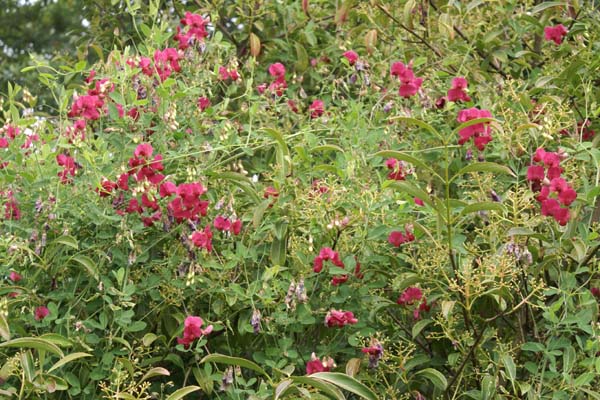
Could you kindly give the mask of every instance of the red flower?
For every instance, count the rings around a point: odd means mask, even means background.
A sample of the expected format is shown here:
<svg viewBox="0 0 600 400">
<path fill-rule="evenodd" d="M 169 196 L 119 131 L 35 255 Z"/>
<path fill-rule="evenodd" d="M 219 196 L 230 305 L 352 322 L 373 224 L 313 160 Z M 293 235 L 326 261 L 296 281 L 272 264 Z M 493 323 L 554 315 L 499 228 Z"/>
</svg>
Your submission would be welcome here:
<svg viewBox="0 0 600 400">
<path fill-rule="evenodd" d="M 417 287 L 407 287 L 404 291 L 400 296 L 396 302 L 400 305 L 412 305 L 413 303 L 422 299 L 423 295 L 422 290 Z"/>
<path fill-rule="evenodd" d="M 213 235 L 210 229 L 210 225 L 206 225 L 203 231 L 196 231 L 192 234 L 191 239 L 194 245 L 197 247 L 206 249 L 208 252 L 212 252 L 212 239 Z"/>
<path fill-rule="evenodd" d="M 394 247 L 398 247 L 404 244 L 415 240 L 415 237 L 413 233 L 408 231 L 403 232 L 399 231 L 393 231 L 389 234 L 388 238 L 388 242 L 394 246 Z"/>
<path fill-rule="evenodd" d="M 556 45 L 561 45 L 563 38 L 567 35 L 568 31 L 564 25 L 560 24 L 555 26 L 548 26 L 544 28 L 544 33 L 546 41 L 554 41 Z"/>
<path fill-rule="evenodd" d="M 268 71 L 271 76 L 275 78 L 282 78 L 285 76 L 286 70 L 284 65 L 280 63 L 274 63 L 269 66 Z"/>
<path fill-rule="evenodd" d="M 344 52 L 343 55 L 348 61 L 351 66 L 355 64 L 358 59 L 358 54 L 355 52 L 351 50 Z"/>
<path fill-rule="evenodd" d="M 207 326 L 205 329 L 202 329 L 203 322 L 202 318 L 194 316 L 189 316 L 185 319 L 184 324 L 183 337 L 177 339 L 178 344 L 183 344 L 185 348 L 189 348 L 193 341 L 202 336 L 207 335 L 211 333 L 213 329 L 212 325 Z"/>
<path fill-rule="evenodd" d="M 356 324 L 358 321 L 354 316 L 353 312 L 347 311 L 336 310 L 332 310 L 327 313 L 325 320 L 325 325 L 328 327 L 342 327 L 346 325 Z"/>
<path fill-rule="evenodd" d="M 465 144 L 472 136 L 475 145 L 480 151 L 484 150 L 486 144 L 492 140 L 489 122 L 479 123 L 464 128 L 459 131 L 460 138 L 458 142 L 459 146 Z M 488 110 L 480 110 L 476 108 L 472 108 L 468 109 L 460 110 L 457 117 L 458 123 L 463 123 L 474 119 L 485 118 L 491 118 L 492 116 Z"/>
<path fill-rule="evenodd" d="M 330 357 L 324 357 L 322 361 L 316 357 L 314 351 L 311 355 L 311 360 L 307 362 L 306 367 L 306 375 L 310 375 L 317 372 L 329 372 L 335 365 L 334 360 Z"/>
<path fill-rule="evenodd" d="M 341 260 L 338 252 L 332 250 L 331 248 L 326 247 L 322 248 L 318 256 L 314 258 L 313 265 L 313 272 L 318 273 L 322 271 L 323 265 L 323 261 L 330 260 L 334 265 L 344 269 L 344 265 Z"/>
<path fill-rule="evenodd" d="M 312 104 L 309 107 L 310 115 L 312 119 L 317 118 L 323 115 L 324 113 L 324 102 L 321 100 L 314 100 Z"/>
<path fill-rule="evenodd" d="M 465 91 L 468 85 L 467 80 L 463 77 L 455 77 L 452 81 L 452 88 L 448 91 L 447 96 L 448 101 L 459 102 L 457 101 L 462 101 L 466 102 L 472 100 Z"/>
<path fill-rule="evenodd" d="M 43 306 L 40 306 L 35 309 L 34 316 L 35 320 L 39 321 L 43 319 L 47 316 L 49 315 L 49 310 L 47 307 Z"/>
<path fill-rule="evenodd" d="M 209 99 L 206 97 L 201 97 L 199 98 L 198 99 L 198 109 L 199 107 L 200 111 L 203 111 L 210 107 L 211 105 L 210 99 Z"/>
<path fill-rule="evenodd" d="M 388 175 L 388 179 L 393 180 L 403 180 L 405 179 L 405 175 L 403 169 L 404 164 L 400 161 L 394 158 L 390 158 L 388 159 L 387 159 L 385 165 L 386 163 L 387 168 L 391 170 Z"/>
<path fill-rule="evenodd" d="M 22 280 L 22 276 L 18 273 L 14 271 L 11 271 L 9 275 L 9 279 L 15 283 L 16 283 Z"/>
<path fill-rule="evenodd" d="M 406 98 L 410 97 L 416 94 L 420 88 L 423 81 L 423 78 L 416 78 L 412 69 L 412 61 L 406 65 L 401 62 L 394 62 L 391 67 L 390 71 L 392 76 L 396 76 L 401 81 L 401 85 L 399 89 L 399 95 Z"/>
</svg>

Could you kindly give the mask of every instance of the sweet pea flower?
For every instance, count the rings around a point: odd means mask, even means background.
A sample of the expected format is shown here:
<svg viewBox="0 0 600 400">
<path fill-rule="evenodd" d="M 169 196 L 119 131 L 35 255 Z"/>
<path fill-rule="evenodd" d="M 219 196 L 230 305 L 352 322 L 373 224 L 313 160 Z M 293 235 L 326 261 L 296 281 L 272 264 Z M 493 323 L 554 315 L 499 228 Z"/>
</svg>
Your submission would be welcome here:
<svg viewBox="0 0 600 400">
<path fill-rule="evenodd" d="M 345 52 L 344 51 L 343 55 L 348 61 L 351 66 L 355 64 L 358 60 L 358 54 L 354 51 L 350 50 Z"/>
<path fill-rule="evenodd" d="M 568 31 L 566 27 L 561 24 L 554 26 L 548 26 L 544 28 L 544 32 L 545 40 L 549 41 L 553 41 L 556 45 L 560 45 L 562 42 L 564 37 L 567 35 Z"/>
<path fill-rule="evenodd" d="M 35 309 L 34 316 L 35 320 L 39 321 L 44 319 L 45 317 L 49 315 L 49 310 L 47 307 L 43 306 L 40 306 Z"/>
<path fill-rule="evenodd" d="M 194 340 L 211 333 L 213 329 L 212 325 L 207 326 L 204 330 L 201 328 L 204 322 L 203 322 L 202 318 L 195 316 L 189 316 L 185 319 L 184 324 L 183 337 L 177 339 L 178 344 L 183 344 L 186 349 L 192 344 Z"/>
</svg>

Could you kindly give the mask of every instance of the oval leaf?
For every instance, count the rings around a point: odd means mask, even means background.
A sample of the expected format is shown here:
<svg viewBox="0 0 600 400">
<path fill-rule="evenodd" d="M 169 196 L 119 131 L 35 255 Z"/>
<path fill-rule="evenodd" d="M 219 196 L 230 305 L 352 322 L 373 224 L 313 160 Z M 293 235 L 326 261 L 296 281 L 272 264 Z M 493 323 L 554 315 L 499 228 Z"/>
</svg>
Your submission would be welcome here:
<svg viewBox="0 0 600 400">
<path fill-rule="evenodd" d="M 435 369 L 431 368 L 426 368 L 426 369 L 419 371 L 414 375 L 422 376 L 428 380 L 436 387 L 441 390 L 445 390 L 448 384 L 445 376 L 440 372 Z"/>
<path fill-rule="evenodd" d="M 7 322 L 3 314 L 0 313 L 0 335 L 3 339 L 7 341 L 10 340 L 10 330 Z"/>
<path fill-rule="evenodd" d="M 87 357 L 91 357 L 92 355 L 87 353 L 81 352 L 77 352 L 68 355 L 62 358 L 50 368 L 47 372 L 49 373 L 55 370 L 68 363 L 80 358 Z"/>
<path fill-rule="evenodd" d="M 39 350 L 43 350 L 51 353 L 56 354 L 62 357 L 64 355 L 62 351 L 59 347 L 47 340 L 31 337 L 27 337 L 23 338 L 19 338 L 8 341 L 0 344 L 0 348 L 3 347 L 28 348 L 33 348 Z"/>
<path fill-rule="evenodd" d="M 187 395 L 196 391 L 200 390 L 201 388 L 197 386 L 187 386 L 185 387 L 177 390 L 167 397 L 167 400 L 177 400 L 181 399 Z"/>
<path fill-rule="evenodd" d="M 290 379 L 285 379 L 279 383 L 275 389 L 275 393 L 274 400 L 278 400 L 290 387 L 292 384 L 293 386 L 293 381 Z"/>
<path fill-rule="evenodd" d="M 459 170 L 450 180 L 451 181 L 460 176 L 469 172 L 488 172 L 500 174 L 506 174 L 516 178 L 516 174 L 509 168 L 505 166 L 496 163 L 490 162 L 477 162 L 466 166 Z"/>
<path fill-rule="evenodd" d="M 369 388 L 354 378 L 342 373 L 330 372 L 320 372 L 318 373 L 311 374 L 311 377 L 331 383 L 341 388 L 357 395 L 365 399 L 372 400 L 377 400 L 377 397 L 373 391 Z"/>
<path fill-rule="evenodd" d="M 253 362 L 243 358 L 233 357 L 215 353 L 208 355 L 201 360 L 200 363 L 211 362 L 224 364 L 231 365 L 235 365 L 249 369 L 259 373 L 265 376 L 270 380 L 270 378 L 266 371 L 259 366 Z"/>
<path fill-rule="evenodd" d="M 338 400 L 345 400 L 345 397 L 341 391 L 335 386 L 327 382 L 318 379 L 312 378 L 312 374 L 311 376 L 293 376 L 289 378 L 294 382 L 311 386 L 334 398 Z"/>
<path fill-rule="evenodd" d="M 161 367 L 155 367 L 146 372 L 142 378 L 141 377 L 140 383 L 146 380 L 156 376 L 170 376 L 170 372 L 166 369 Z"/>
</svg>

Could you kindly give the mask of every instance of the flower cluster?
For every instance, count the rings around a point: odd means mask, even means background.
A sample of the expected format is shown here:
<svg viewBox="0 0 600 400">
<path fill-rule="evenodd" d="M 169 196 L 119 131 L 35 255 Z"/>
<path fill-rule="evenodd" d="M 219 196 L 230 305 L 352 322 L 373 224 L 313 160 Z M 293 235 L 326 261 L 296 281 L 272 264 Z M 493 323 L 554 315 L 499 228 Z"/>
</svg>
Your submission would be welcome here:
<svg viewBox="0 0 600 400">
<path fill-rule="evenodd" d="M 467 80 L 463 77 L 455 77 L 452 81 L 451 89 L 449 89 L 447 93 L 447 97 L 448 101 L 457 102 L 461 101 L 466 102 L 470 101 L 471 99 L 465 91 L 468 85 Z"/>
<path fill-rule="evenodd" d="M 558 152 L 547 152 L 542 148 L 538 148 L 534 154 L 533 161 L 539 165 L 529 165 L 527 172 L 527 180 L 531 182 L 532 190 L 539 192 L 535 199 L 541 204 L 541 213 L 545 216 L 551 216 L 562 226 L 566 225 L 570 219 L 570 215 L 568 207 L 574 202 L 577 197 L 577 193 L 561 176 L 563 170 L 559 165 L 561 161 L 566 155 Z"/>
<path fill-rule="evenodd" d="M 412 61 L 406 65 L 401 62 L 395 62 L 392 64 L 390 72 L 392 76 L 396 77 L 400 80 L 401 84 L 399 90 L 399 95 L 405 98 L 411 97 L 417 93 L 421 86 L 424 78 L 416 78 L 412 69 Z"/>
<path fill-rule="evenodd" d="M 362 349 L 362 353 L 367 354 L 369 358 L 369 368 L 377 368 L 379 362 L 383 356 L 383 347 L 381 343 L 376 339 L 372 338 L 369 346 Z"/>
<path fill-rule="evenodd" d="M 217 230 L 222 231 L 233 233 L 234 235 L 238 235 L 241 231 L 242 225 L 242 221 L 238 219 L 233 220 L 233 221 L 228 218 L 221 216 L 217 216 L 214 221 L 213 225 Z"/>
<path fill-rule="evenodd" d="M 203 322 L 202 318 L 195 316 L 189 316 L 185 319 L 184 324 L 183 337 L 177 339 L 178 344 L 182 344 L 187 349 L 193 342 L 193 341 L 202 336 L 210 334 L 213 330 L 213 326 L 211 324 L 204 329 L 201 328 L 204 322 Z"/>
<path fill-rule="evenodd" d="M 65 154 L 59 154 L 56 158 L 58 165 L 63 167 L 63 170 L 58 173 L 61 183 L 66 184 L 71 182 L 73 180 L 69 177 L 74 177 L 79 166 L 78 165 L 73 158 Z"/>
<path fill-rule="evenodd" d="M 310 106 L 309 105 L 310 117 L 313 119 L 317 118 L 323 115 L 324 113 L 324 102 L 321 100 L 314 100 Z"/>
<path fill-rule="evenodd" d="M 403 169 L 406 167 L 405 163 L 394 158 L 388 158 L 385 163 L 386 167 L 391 171 L 388 174 L 388 179 L 393 180 L 405 180 L 406 171 Z"/>
<path fill-rule="evenodd" d="M 405 225 L 405 232 L 397 231 L 393 231 L 389 234 L 388 238 L 388 242 L 395 247 L 399 247 L 403 244 L 411 242 L 415 240 L 415 237 L 413 233 L 411 225 Z"/>
<path fill-rule="evenodd" d="M 466 127 L 460 130 L 459 133 L 460 138 L 458 142 L 459 145 L 463 145 L 472 138 L 475 146 L 481 151 L 483 151 L 485 147 L 492 139 L 490 126 L 489 122 L 481 122 Z M 457 117 L 457 121 L 460 123 L 464 123 L 475 119 L 486 118 L 492 118 L 492 115 L 489 110 L 473 108 L 460 110 Z"/>
<path fill-rule="evenodd" d="M 237 70 L 238 69 L 229 69 L 223 66 L 220 66 L 218 71 L 220 80 L 225 81 L 229 80 L 236 81 L 240 78 L 240 76 Z"/>
<path fill-rule="evenodd" d="M 345 266 L 338 253 L 330 248 L 326 247 L 321 249 L 319 255 L 314 259 L 313 264 L 313 271 L 316 273 L 320 273 L 323 268 L 323 261 L 331 261 L 333 265 L 338 266 L 336 267 L 344 268 Z M 331 282 L 333 286 L 337 286 L 347 281 L 349 276 L 346 274 L 344 275 L 337 275 L 333 277 Z M 360 271 L 360 263 L 356 259 L 356 265 L 354 273 L 359 278 L 363 277 Z"/>
<path fill-rule="evenodd" d="M 418 302 L 418 306 L 414 308 L 413 313 L 413 318 L 417 321 L 420 317 L 420 312 L 429 312 L 432 306 L 427 304 L 427 299 L 423 295 L 422 291 L 417 287 L 407 287 L 404 291 L 400 296 L 397 301 L 398 304 L 402 306 L 410 306 Z"/>
<path fill-rule="evenodd" d="M 21 211 L 12 191 L 8 191 L 4 192 L 0 191 L 0 197 L 5 197 L 4 210 L 4 219 L 9 220 L 19 220 L 21 217 Z"/>
<path fill-rule="evenodd" d="M 270 83 L 269 88 L 270 91 L 278 96 L 282 96 L 284 91 L 288 86 L 285 77 L 286 70 L 284 65 L 280 63 L 274 63 L 269 66 L 268 71 L 270 75 L 275 79 Z"/>
<path fill-rule="evenodd" d="M 348 325 L 356 324 L 358 321 L 354 316 L 353 312 L 347 311 L 336 310 L 332 310 L 327 313 L 325 320 L 325 325 L 328 327 L 342 327 Z"/>
<path fill-rule="evenodd" d="M 306 374 L 309 375 L 319 372 L 328 372 L 336 366 L 334 360 L 330 357 L 324 357 L 323 360 L 319 359 L 314 352 L 311 355 L 311 360 L 307 362 L 306 367 Z"/>
<path fill-rule="evenodd" d="M 206 28 L 209 22 L 209 19 L 205 19 L 200 15 L 186 12 L 184 17 L 179 21 L 184 28 L 184 32 L 178 25 L 176 34 L 173 38 L 180 43 L 179 44 L 178 48 L 183 51 L 195 42 L 202 43 L 208 35 Z"/>
<path fill-rule="evenodd" d="M 562 42 L 564 37 L 567 35 L 568 31 L 566 27 L 561 24 L 554 26 L 548 26 L 544 28 L 544 34 L 545 40 L 549 41 L 553 41 L 556 45 L 560 45 Z"/>
</svg>

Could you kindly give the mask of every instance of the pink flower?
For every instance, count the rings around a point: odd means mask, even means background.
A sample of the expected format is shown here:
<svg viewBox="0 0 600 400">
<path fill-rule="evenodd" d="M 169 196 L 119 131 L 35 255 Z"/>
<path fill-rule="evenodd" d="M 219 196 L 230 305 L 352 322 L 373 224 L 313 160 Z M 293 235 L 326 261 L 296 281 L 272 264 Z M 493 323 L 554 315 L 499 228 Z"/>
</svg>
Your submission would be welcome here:
<svg viewBox="0 0 600 400">
<path fill-rule="evenodd" d="M 416 205 L 420 206 L 424 206 L 424 204 L 423 200 L 417 197 L 414 197 L 413 199 Z"/>
<path fill-rule="evenodd" d="M 99 98 L 101 97 L 94 95 L 84 95 L 77 98 L 73 104 L 71 109 L 67 115 L 71 118 L 81 116 L 87 120 L 96 120 L 100 118 L 100 112 L 105 103 Z"/>
<path fill-rule="evenodd" d="M 47 316 L 49 315 L 49 310 L 47 307 L 43 306 L 40 306 L 35 309 L 34 316 L 35 320 L 39 321 L 43 319 Z"/>
<path fill-rule="evenodd" d="M 314 100 L 312 104 L 309 107 L 310 115 L 312 119 L 317 118 L 323 115 L 324 113 L 324 102 L 321 100 Z"/>
<path fill-rule="evenodd" d="M 207 326 L 205 329 L 202 329 L 203 322 L 202 318 L 194 316 L 189 316 L 185 319 L 184 324 L 183 337 L 177 339 L 178 344 L 183 344 L 186 349 L 192 344 L 194 340 L 211 333 L 213 329 L 212 325 Z"/>
<path fill-rule="evenodd" d="M 394 247 L 398 247 L 405 243 L 407 243 L 415 240 L 415 235 L 411 232 L 405 231 L 404 233 L 400 231 L 393 231 L 389 234 L 388 238 L 388 242 L 394 246 Z"/>
<path fill-rule="evenodd" d="M 377 368 L 379 362 L 383 355 L 383 347 L 380 342 L 376 339 L 372 338 L 371 341 L 370 346 L 365 348 L 361 349 L 362 353 L 367 354 L 369 358 L 369 368 Z"/>
<path fill-rule="evenodd" d="M 192 234 L 191 239 L 193 244 L 197 247 L 206 249 L 209 253 L 212 252 L 212 239 L 213 235 L 210 229 L 210 225 L 206 225 L 205 229 L 202 231 L 196 231 Z"/>
<path fill-rule="evenodd" d="M 548 26 L 544 28 L 544 33 L 546 41 L 554 41 L 556 45 L 561 45 L 563 38 L 567 35 L 568 31 L 564 25 L 560 24 L 555 26 Z"/>
<path fill-rule="evenodd" d="M 285 66 L 281 63 L 274 63 L 269 66 L 268 71 L 271 76 L 275 78 L 283 78 L 285 75 L 286 71 Z"/>
<path fill-rule="evenodd" d="M 330 357 L 324 357 L 322 361 L 316 357 L 314 351 L 311 356 L 311 360 L 307 362 L 306 367 L 306 375 L 310 375 L 317 372 L 328 372 L 335 367 L 334 360 Z"/>
<path fill-rule="evenodd" d="M 527 180 L 532 181 L 541 181 L 543 180 L 545 176 L 545 172 L 543 167 L 541 166 L 532 165 L 528 167 L 527 174 Z"/>
<path fill-rule="evenodd" d="M 483 151 L 486 144 L 492 140 L 489 122 L 479 123 L 464 128 L 459 131 L 460 138 L 457 144 L 462 145 L 472 138 L 476 147 L 481 151 Z M 468 109 L 460 110 L 457 117 L 458 123 L 463 123 L 474 119 L 487 118 L 491 118 L 492 116 L 488 110 L 480 110 L 476 108 L 472 108 Z"/>
<path fill-rule="evenodd" d="M 200 111 L 204 111 L 205 110 L 211 106 L 211 104 L 210 100 L 206 97 L 201 97 L 199 98 L 198 99 L 198 109 L 199 107 Z"/>
<path fill-rule="evenodd" d="M 242 225 L 242 221 L 238 219 L 234 221 L 233 222 L 231 226 L 231 231 L 234 235 L 238 235 L 241 233 Z"/>
<path fill-rule="evenodd" d="M 342 327 L 347 325 L 356 324 L 358 321 L 354 316 L 353 312 L 347 311 L 336 310 L 332 310 L 327 313 L 325 320 L 325 325 L 328 327 Z"/>
<path fill-rule="evenodd" d="M 448 101 L 454 101 L 452 102 L 462 101 L 466 102 L 472 100 L 465 91 L 468 85 L 467 80 L 463 77 L 455 77 L 452 81 L 452 88 L 448 91 L 447 96 Z"/>
<path fill-rule="evenodd" d="M 388 179 L 393 180 L 403 180 L 405 179 L 405 175 L 403 169 L 403 163 L 394 158 L 390 158 L 386 160 L 386 167 L 391 170 L 388 175 Z"/>
<path fill-rule="evenodd" d="M 600 288 L 596 287 L 592 287 L 594 288 L 591 288 L 591 292 L 594 297 L 599 298 L 600 298 Z"/>
<path fill-rule="evenodd" d="M 391 67 L 390 72 L 392 76 L 398 77 L 401 83 L 399 90 L 399 95 L 406 98 L 410 97 L 416 94 L 420 88 L 423 81 L 423 78 L 416 78 L 412 69 L 412 61 L 406 65 L 401 62 L 394 62 Z"/>
<path fill-rule="evenodd" d="M 343 55 L 348 61 L 351 66 L 355 64 L 358 59 L 358 54 L 355 52 L 351 50 L 344 52 Z"/>
<path fill-rule="evenodd" d="M 231 228 L 231 222 L 229 219 L 222 216 L 217 216 L 214 221 L 213 225 L 217 230 L 224 231 L 229 231 Z"/>
<path fill-rule="evenodd" d="M 400 296 L 396 302 L 400 305 L 412 305 L 413 303 L 422 299 L 423 295 L 422 290 L 417 287 L 407 287 L 404 291 Z"/>
<path fill-rule="evenodd" d="M 22 280 L 22 276 L 18 273 L 14 271 L 11 271 L 9 275 L 9 279 L 15 283 L 16 283 Z"/>
<path fill-rule="evenodd" d="M 340 257 L 338 252 L 332 250 L 331 248 L 326 247 L 322 248 L 318 256 L 314 259 L 313 264 L 314 265 L 313 270 L 316 274 L 322 271 L 323 265 L 323 261 L 330 260 L 334 265 L 344 269 L 344 265 Z"/>
</svg>

